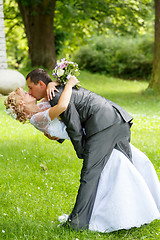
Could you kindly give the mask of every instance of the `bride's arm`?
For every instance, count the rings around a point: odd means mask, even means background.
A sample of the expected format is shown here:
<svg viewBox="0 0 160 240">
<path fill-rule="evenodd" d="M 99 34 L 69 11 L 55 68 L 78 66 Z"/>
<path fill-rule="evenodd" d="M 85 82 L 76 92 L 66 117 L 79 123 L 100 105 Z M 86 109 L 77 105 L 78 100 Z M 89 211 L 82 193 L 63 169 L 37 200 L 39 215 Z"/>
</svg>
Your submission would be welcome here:
<svg viewBox="0 0 160 240">
<path fill-rule="evenodd" d="M 72 75 L 66 84 L 64 90 L 61 95 L 57 105 L 54 105 L 56 106 L 50 108 L 49 112 L 49 116 L 51 120 L 52 120 L 57 117 L 63 112 L 66 110 L 69 104 L 72 92 L 72 87 L 73 87 L 80 82 L 78 80 L 76 77 L 73 76 Z"/>
</svg>

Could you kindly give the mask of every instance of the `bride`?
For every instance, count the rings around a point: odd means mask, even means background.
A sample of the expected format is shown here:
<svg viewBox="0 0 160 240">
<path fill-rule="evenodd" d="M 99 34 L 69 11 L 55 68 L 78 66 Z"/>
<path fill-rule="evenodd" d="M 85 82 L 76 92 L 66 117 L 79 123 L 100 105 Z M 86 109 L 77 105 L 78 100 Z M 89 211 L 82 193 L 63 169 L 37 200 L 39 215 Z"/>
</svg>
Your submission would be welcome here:
<svg viewBox="0 0 160 240">
<path fill-rule="evenodd" d="M 129 229 L 133 227 L 139 227 L 144 224 L 147 224 L 156 219 L 160 219 L 160 183 L 154 168 L 150 160 L 139 150 L 132 145 L 131 146 L 133 163 L 132 164 L 123 153 L 115 149 L 113 151 L 101 174 L 93 209 L 88 228 L 92 231 L 106 232 L 110 232 L 122 229 Z M 47 135 L 54 136 L 61 139 L 69 139 L 68 135 L 66 131 L 66 127 L 64 123 L 58 119 L 58 116 L 67 109 L 72 92 L 72 88 L 79 82 L 75 77 L 71 77 L 67 83 L 57 105 L 51 107 L 48 101 L 44 100 L 37 104 L 36 99 L 20 88 L 10 94 L 5 100 L 6 112 L 16 119 L 23 123 L 29 120 L 32 125 Z M 67 215 L 64 215 L 67 221 Z"/>
</svg>

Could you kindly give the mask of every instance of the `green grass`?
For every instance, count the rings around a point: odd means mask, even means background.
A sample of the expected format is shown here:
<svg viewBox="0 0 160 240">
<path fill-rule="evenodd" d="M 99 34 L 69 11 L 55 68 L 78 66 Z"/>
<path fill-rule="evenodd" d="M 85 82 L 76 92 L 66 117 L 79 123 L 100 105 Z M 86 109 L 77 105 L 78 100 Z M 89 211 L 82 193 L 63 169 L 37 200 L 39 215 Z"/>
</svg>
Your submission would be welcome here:
<svg viewBox="0 0 160 240">
<path fill-rule="evenodd" d="M 123 230 L 107 234 L 97 233 L 88 231 L 78 232 L 63 227 L 59 227 L 58 216 L 64 213 L 69 214 L 73 208 L 79 184 L 80 173 L 82 165 L 82 161 L 77 158 L 71 143 L 67 140 L 62 144 L 49 140 L 40 132 L 35 129 L 29 124 L 21 124 L 12 119 L 5 114 L 3 105 L 4 97 L 0 97 L 0 190 L 0 239 L 19 240 L 23 239 L 32 240 L 41 240 L 64 239 L 68 240 L 119 239 L 160 239 L 160 222 L 157 220 L 146 226 L 129 230 Z M 148 84 L 146 82 L 126 81 L 97 74 L 91 74 L 87 72 L 81 72 L 80 79 L 81 85 L 117 103 L 122 106 L 134 116 L 134 123 L 132 129 L 132 137 L 131 142 L 137 147 L 147 154 L 154 165 L 159 178 L 160 178 L 160 149 L 159 145 L 160 139 L 159 115 L 160 107 L 160 96 L 155 96 L 143 93 Z M 43 171 L 40 166 L 41 163 L 47 166 L 48 171 Z M 26 70 L 22 71 L 26 76 Z"/>
</svg>

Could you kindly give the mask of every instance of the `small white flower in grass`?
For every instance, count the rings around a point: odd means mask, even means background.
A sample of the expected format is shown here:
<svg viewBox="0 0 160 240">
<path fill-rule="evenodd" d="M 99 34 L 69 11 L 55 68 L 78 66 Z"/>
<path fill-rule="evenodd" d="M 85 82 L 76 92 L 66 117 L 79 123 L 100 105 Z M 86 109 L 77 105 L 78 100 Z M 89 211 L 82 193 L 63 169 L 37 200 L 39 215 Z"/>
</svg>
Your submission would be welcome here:
<svg viewBox="0 0 160 240">
<path fill-rule="evenodd" d="M 47 170 L 47 166 L 43 165 L 45 164 L 40 164 L 40 167 L 44 170 L 42 171 L 46 171 Z"/>
<path fill-rule="evenodd" d="M 2 215 L 6 216 L 8 214 L 5 213 Z"/>
<path fill-rule="evenodd" d="M 31 194 L 28 195 L 31 197 Z"/>
<path fill-rule="evenodd" d="M 21 210 L 18 206 L 17 209 L 17 210 L 19 214 Z"/>
<path fill-rule="evenodd" d="M 57 227 L 58 228 L 62 226 L 64 224 L 58 224 Z"/>
<path fill-rule="evenodd" d="M 5 233 L 5 230 L 2 230 L 2 233 Z"/>
</svg>

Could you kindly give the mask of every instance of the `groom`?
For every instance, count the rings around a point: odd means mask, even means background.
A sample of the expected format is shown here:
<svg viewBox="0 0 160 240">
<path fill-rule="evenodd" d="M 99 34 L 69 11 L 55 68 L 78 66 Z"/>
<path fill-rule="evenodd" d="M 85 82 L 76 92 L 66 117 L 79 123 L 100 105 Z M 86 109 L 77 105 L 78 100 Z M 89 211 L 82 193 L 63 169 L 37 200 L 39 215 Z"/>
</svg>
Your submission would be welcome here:
<svg viewBox="0 0 160 240">
<path fill-rule="evenodd" d="M 129 144 L 130 138 L 130 130 L 132 118 L 126 111 L 116 104 L 90 91 L 83 88 L 78 89 L 80 90 L 73 89 L 70 103 L 66 111 L 61 114 L 60 117 L 67 127 L 67 131 L 79 159 L 83 159 L 83 165 L 81 173 L 80 185 L 75 205 L 72 212 L 69 217 L 68 222 L 74 229 L 84 229 L 88 227 L 95 199 L 99 179 L 102 171 L 114 147 L 122 152 L 131 160 L 131 152 Z M 47 96 L 47 84 L 52 81 L 49 75 L 42 69 L 35 69 L 28 74 L 26 78 L 30 94 L 39 100 Z M 58 92 L 55 92 L 55 96 L 50 102 L 51 106 L 57 104 L 60 96 L 65 86 L 58 86 L 56 82 L 54 86 L 57 86 Z"/>
</svg>

